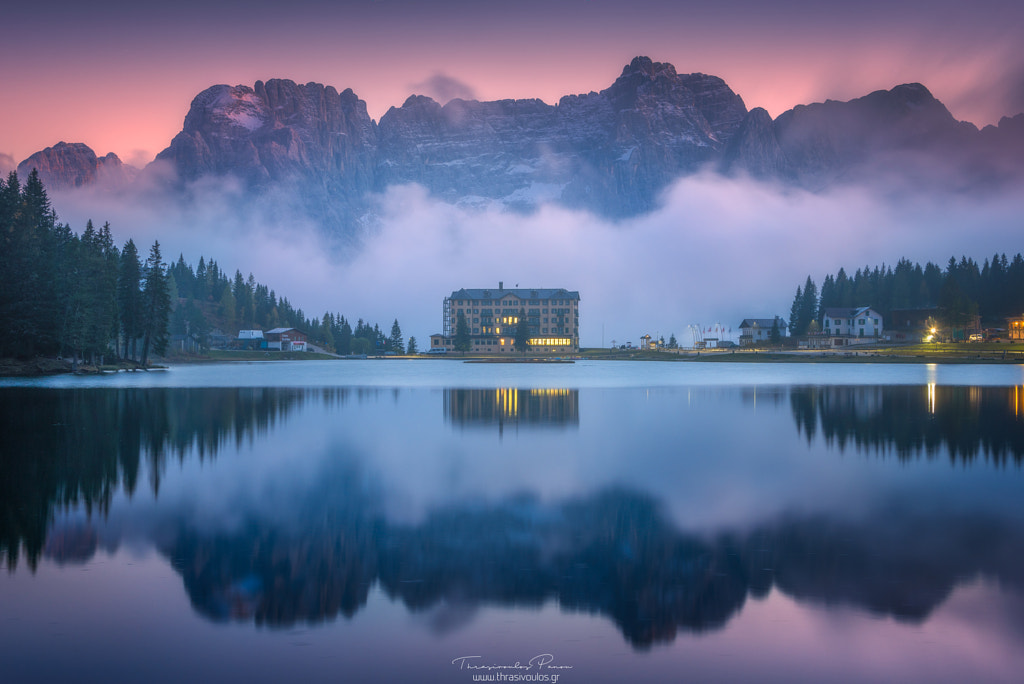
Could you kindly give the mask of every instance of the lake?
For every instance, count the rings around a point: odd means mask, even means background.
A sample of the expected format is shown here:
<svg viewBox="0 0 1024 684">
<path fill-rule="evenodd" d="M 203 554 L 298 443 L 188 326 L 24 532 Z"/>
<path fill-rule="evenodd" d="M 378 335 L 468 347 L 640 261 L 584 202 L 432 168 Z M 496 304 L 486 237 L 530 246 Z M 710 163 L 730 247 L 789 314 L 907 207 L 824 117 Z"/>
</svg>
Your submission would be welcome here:
<svg viewBox="0 0 1024 684">
<path fill-rule="evenodd" d="M 268 681 L 451 682 L 496 681 L 1017 682 L 1024 665 L 1024 366 L 586 362 L 571 364 L 473 364 L 437 359 L 219 364 L 100 376 L 0 380 L 0 682 L 101 681 Z"/>
</svg>

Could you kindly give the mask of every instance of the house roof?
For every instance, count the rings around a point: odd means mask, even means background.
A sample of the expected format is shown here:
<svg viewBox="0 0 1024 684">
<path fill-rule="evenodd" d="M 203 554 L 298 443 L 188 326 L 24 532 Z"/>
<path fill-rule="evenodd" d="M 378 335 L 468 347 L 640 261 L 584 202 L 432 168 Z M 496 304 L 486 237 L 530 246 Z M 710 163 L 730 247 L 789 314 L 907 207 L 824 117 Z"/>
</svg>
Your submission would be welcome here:
<svg viewBox="0 0 1024 684">
<path fill-rule="evenodd" d="M 263 330 L 239 330 L 238 337 L 237 339 L 263 339 Z"/>
<path fill-rule="evenodd" d="M 267 330 L 267 334 L 279 334 L 284 333 L 290 331 L 303 332 L 293 327 L 278 327 L 280 328 L 275 328 L 268 331 Z"/>
<path fill-rule="evenodd" d="M 496 300 L 511 295 L 521 300 L 532 300 L 571 299 L 580 300 L 579 291 L 569 291 L 562 288 L 537 288 L 493 289 L 470 289 L 464 288 L 452 292 L 450 299 L 487 300 Z"/>
<path fill-rule="evenodd" d="M 755 323 L 759 328 L 766 328 L 770 329 L 774 324 L 776 320 L 778 320 L 780 329 L 788 327 L 788 325 L 784 319 L 778 318 L 762 318 L 752 319 L 743 319 L 739 326 L 741 328 L 749 328 L 754 327 Z"/>
<path fill-rule="evenodd" d="M 872 310 L 870 306 L 852 307 L 833 307 L 827 308 L 822 311 L 822 315 L 831 318 L 854 318 L 867 312 Z"/>
</svg>

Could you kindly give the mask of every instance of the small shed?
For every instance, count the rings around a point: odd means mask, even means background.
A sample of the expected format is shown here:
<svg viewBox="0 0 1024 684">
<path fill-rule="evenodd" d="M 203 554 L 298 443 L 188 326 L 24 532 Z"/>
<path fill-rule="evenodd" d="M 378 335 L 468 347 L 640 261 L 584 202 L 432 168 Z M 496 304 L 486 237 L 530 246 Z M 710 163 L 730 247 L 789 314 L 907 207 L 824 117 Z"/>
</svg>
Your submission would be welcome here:
<svg viewBox="0 0 1024 684">
<path fill-rule="evenodd" d="M 267 343 L 262 330 L 240 330 L 236 342 L 237 346 L 242 349 L 267 349 Z"/>
</svg>

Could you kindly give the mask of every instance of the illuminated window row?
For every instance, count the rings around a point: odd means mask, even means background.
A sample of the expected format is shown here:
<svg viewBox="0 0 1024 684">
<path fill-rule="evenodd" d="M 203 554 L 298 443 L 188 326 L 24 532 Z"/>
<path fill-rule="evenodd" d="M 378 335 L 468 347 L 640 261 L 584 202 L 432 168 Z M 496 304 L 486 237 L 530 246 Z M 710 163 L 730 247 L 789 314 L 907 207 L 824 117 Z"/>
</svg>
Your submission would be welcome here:
<svg viewBox="0 0 1024 684">
<path fill-rule="evenodd" d="M 571 339 L 567 338 L 532 338 L 527 341 L 530 346 L 567 346 L 571 345 Z"/>
</svg>

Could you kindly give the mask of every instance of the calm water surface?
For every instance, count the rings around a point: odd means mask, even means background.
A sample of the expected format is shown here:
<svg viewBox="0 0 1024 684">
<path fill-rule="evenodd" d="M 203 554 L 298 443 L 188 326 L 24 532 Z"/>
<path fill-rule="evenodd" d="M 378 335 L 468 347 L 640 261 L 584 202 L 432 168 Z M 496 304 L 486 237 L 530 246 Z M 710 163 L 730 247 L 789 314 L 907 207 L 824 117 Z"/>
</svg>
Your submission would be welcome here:
<svg viewBox="0 0 1024 684">
<path fill-rule="evenodd" d="M 0 382 L 0 681 L 432 681 L 541 681 L 1018 682 L 1024 667 L 1024 371 L 1019 366 L 688 364 L 596 362 L 546 366 L 394 361 L 267 363 L 180 367 L 163 372 Z"/>
</svg>

